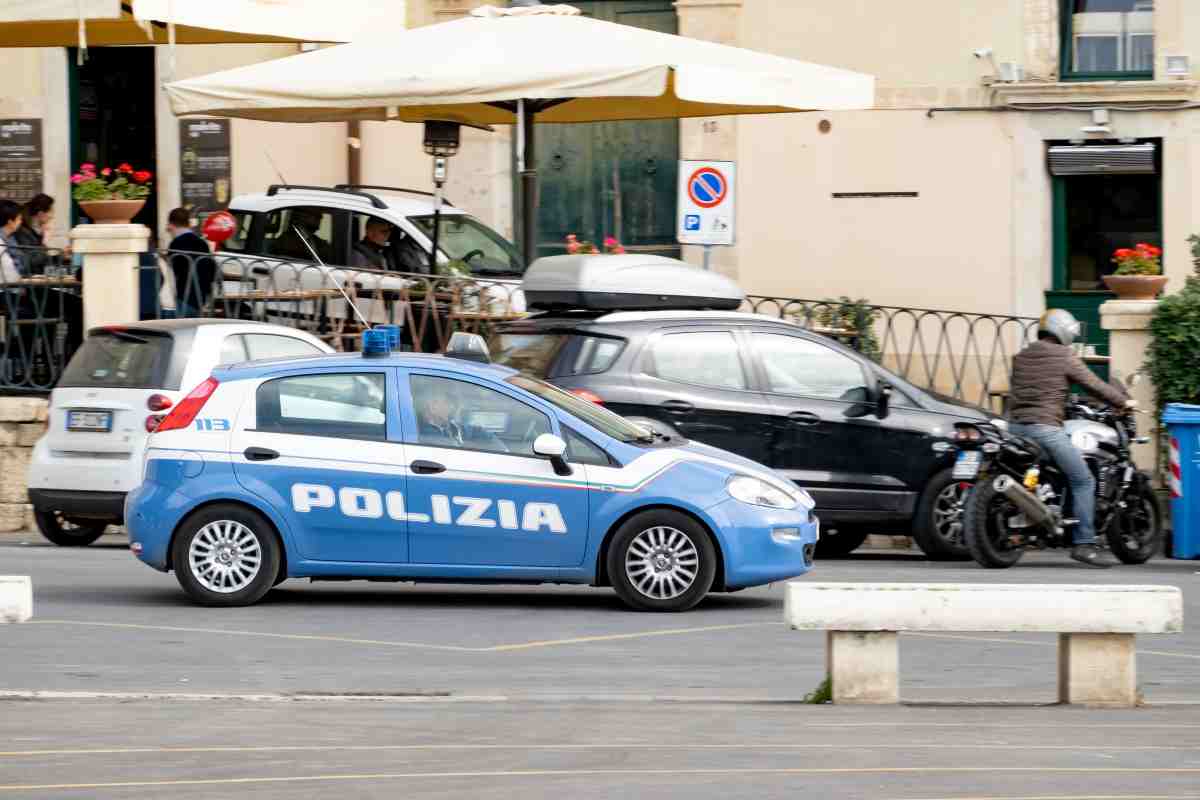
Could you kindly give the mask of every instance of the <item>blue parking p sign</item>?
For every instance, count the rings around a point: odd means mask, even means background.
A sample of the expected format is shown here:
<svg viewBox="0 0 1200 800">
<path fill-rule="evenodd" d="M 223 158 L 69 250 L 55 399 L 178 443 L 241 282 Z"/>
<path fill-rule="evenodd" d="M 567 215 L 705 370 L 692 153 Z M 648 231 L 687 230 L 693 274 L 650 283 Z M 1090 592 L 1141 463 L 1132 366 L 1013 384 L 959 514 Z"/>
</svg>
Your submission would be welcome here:
<svg viewBox="0 0 1200 800">
<path fill-rule="evenodd" d="M 700 224 L 701 220 L 699 214 L 689 214 L 685 216 L 684 230 L 692 232 L 700 230 Z"/>
</svg>

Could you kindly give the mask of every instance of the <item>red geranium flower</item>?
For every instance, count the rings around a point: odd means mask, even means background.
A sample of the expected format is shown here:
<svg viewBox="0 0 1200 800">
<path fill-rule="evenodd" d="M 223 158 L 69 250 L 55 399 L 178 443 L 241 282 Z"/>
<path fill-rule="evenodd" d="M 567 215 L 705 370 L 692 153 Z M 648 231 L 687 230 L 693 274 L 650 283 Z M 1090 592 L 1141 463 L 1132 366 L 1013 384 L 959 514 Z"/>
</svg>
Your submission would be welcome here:
<svg viewBox="0 0 1200 800">
<path fill-rule="evenodd" d="M 152 175 L 149 171 L 142 170 L 140 171 L 136 171 L 133 176 L 134 181 L 138 183 L 145 183 L 151 179 Z"/>
<path fill-rule="evenodd" d="M 1114 257 L 1118 259 L 1123 259 L 1135 257 L 1136 255 L 1134 250 L 1126 248 L 1115 250 Z"/>
<path fill-rule="evenodd" d="M 101 170 L 101 175 L 105 177 L 109 177 L 112 172 L 111 168 L 105 168 Z"/>
<path fill-rule="evenodd" d="M 127 173 L 133 172 L 133 167 L 127 163 L 123 163 L 118 166 L 118 171 L 122 172 Z"/>
</svg>

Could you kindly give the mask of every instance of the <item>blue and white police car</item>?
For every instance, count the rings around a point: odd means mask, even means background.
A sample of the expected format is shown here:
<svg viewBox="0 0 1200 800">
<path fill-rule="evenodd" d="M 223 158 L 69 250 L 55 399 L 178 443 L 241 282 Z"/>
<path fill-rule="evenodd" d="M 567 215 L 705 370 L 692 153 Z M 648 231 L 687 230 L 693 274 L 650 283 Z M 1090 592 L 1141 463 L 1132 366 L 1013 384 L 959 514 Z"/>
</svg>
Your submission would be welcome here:
<svg viewBox="0 0 1200 800">
<path fill-rule="evenodd" d="M 681 611 L 696 605 L 709 591 L 730 591 L 797 576 L 808 571 L 819 530 L 811 497 L 789 480 L 754 462 L 704 445 L 655 435 L 596 405 L 512 370 L 469 359 L 473 337 L 456 357 L 394 353 L 373 344 L 356 354 L 288 358 L 219 368 L 172 409 L 148 443 L 142 485 L 127 498 L 126 517 L 133 553 L 157 570 L 172 570 L 189 597 L 211 607 L 253 604 L 286 578 L 502 583 L 558 583 L 612 586 L 626 605 L 638 610 Z"/>
</svg>

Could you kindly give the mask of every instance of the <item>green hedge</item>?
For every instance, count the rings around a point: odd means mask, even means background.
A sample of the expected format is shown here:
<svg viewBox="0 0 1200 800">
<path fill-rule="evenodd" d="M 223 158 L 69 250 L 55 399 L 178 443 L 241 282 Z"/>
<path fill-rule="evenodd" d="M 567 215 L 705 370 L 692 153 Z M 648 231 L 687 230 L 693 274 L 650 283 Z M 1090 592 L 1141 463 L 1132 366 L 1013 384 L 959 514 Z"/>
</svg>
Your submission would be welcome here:
<svg viewBox="0 0 1200 800">
<path fill-rule="evenodd" d="M 1163 299 L 1159 304 L 1152 319 L 1150 329 L 1153 338 L 1148 353 L 1146 368 L 1155 386 L 1157 401 L 1160 408 L 1169 403 L 1200 404 L 1200 236 L 1189 237 L 1192 246 L 1193 261 L 1196 265 L 1196 275 L 1188 278 L 1184 289 Z"/>
</svg>

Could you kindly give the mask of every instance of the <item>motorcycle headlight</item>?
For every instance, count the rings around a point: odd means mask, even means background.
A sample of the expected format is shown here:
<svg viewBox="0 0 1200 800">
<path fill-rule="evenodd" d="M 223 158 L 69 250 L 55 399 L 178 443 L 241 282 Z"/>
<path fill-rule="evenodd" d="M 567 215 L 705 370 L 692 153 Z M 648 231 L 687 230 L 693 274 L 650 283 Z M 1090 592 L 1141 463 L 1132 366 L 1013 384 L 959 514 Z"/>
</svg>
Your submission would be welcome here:
<svg viewBox="0 0 1200 800">
<path fill-rule="evenodd" d="M 1000 418 L 994 418 L 989 421 L 994 427 L 1001 431 L 1007 431 L 1009 424 L 1007 420 Z"/>
<path fill-rule="evenodd" d="M 760 479 L 743 475 L 738 475 L 731 478 L 727 484 L 727 490 L 732 497 L 747 504 L 779 509 L 794 509 L 799 501 L 795 496 L 784 491 Z"/>
</svg>

